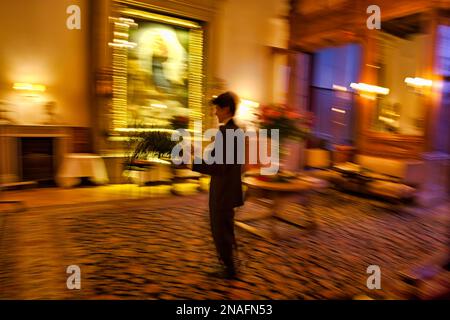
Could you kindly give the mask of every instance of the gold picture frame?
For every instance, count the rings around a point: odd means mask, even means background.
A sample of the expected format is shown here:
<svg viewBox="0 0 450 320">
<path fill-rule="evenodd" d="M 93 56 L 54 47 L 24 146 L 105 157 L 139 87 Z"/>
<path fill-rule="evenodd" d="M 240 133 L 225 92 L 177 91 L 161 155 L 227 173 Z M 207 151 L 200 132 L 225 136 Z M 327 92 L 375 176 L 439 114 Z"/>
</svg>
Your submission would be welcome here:
<svg viewBox="0 0 450 320">
<path fill-rule="evenodd" d="M 114 39 L 110 44 L 112 48 L 112 108 L 111 131 L 117 133 L 158 130 L 172 130 L 167 124 L 161 125 L 164 121 L 148 123 L 145 119 L 137 125 L 130 122 L 130 102 L 134 98 L 130 93 L 130 76 L 129 72 L 131 51 L 139 44 L 133 42 L 133 31 L 139 25 L 136 21 L 144 25 L 161 26 L 167 26 L 167 29 L 186 30 L 186 38 L 183 45 L 187 50 L 184 82 L 177 86 L 178 90 L 186 89 L 186 93 L 178 104 L 186 108 L 189 120 L 189 129 L 193 129 L 195 121 L 202 120 L 204 93 L 204 26 L 200 23 L 193 20 L 179 18 L 168 14 L 163 14 L 155 11 L 154 7 L 143 4 L 138 5 L 136 1 L 115 0 L 117 17 L 112 18 Z M 163 106 L 167 109 L 167 105 L 160 103 L 152 103 L 151 106 Z M 162 86 L 156 88 L 162 91 L 166 88 Z M 144 107 L 149 108 L 147 100 Z M 166 109 L 161 113 L 167 115 Z M 177 95 L 172 93 L 171 97 Z"/>
</svg>

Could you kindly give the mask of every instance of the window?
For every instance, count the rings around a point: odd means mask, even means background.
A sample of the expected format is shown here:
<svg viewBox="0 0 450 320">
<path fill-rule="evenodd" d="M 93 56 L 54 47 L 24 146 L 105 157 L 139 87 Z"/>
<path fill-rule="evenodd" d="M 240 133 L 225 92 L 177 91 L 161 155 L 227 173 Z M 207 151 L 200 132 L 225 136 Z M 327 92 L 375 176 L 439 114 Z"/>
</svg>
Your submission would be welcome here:
<svg viewBox="0 0 450 320">
<path fill-rule="evenodd" d="M 350 44 L 345 46 L 322 49 L 314 54 L 312 91 L 311 98 L 311 106 L 315 116 L 314 132 L 318 137 L 326 139 L 335 144 L 349 144 L 354 140 L 353 133 L 354 120 L 353 103 L 353 92 L 349 90 L 351 82 L 357 82 L 359 75 L 361 52 L 360 46 L 355 44 Z"/>
</svg>

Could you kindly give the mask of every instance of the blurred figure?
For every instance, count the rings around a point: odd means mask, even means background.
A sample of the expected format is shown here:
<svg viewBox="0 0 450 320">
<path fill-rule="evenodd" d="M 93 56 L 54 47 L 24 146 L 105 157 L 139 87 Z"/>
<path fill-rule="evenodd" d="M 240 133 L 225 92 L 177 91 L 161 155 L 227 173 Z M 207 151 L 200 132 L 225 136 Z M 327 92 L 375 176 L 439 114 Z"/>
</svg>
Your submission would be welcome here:
<svg viewBox="0 0 450 320">
<path fill-rule="evenodd" d="M 157 90 L 167 93 L 171 91 L 171 84 L 164 74 L 164 64 L 168 59 L 168 49 L 166 44 L 163 38 L 159 35 L 157 35 L 154 40 L 152 54 L 153 52 L 152 61 L 152 71 L 154 83 Z"/>
<path fill-rule="evenodd" d="M 193 167 L 193 171 L 197 171 L 211 176 L 209 199 L 210 221 L 212 234 L 218 255 L 220 261 L 225 265 L 225 272 L 215 273 L 212 275 L 230 279 L 237 277 L 236 268 L 234 262 L 233 245 L 236 249 L 236 244 L 234 230 L 234 208 L 244 205 L 243 199 L 241 177 L 241 165 L 236 161 L 237 149 L 236 139 L 232 145 L 235 157 L 233 164 L 226 164 L 226 153 L 227 149 L 226 130 L 235 130 L 240 129 L 233 120 L 236 110 L 238 98 L 232 92 L 225 92 L 210 102 L 217 108 L 215 114 L 221 124 L 218 134 L 222 134 L 223 148 L 222 152 L 223 160 L 222 164 L 214 163 L 209 165 L 203 162 L 200 164 L 195 160 Z M 216 137 L 214 148 L 210 155 L 217 156 L 218 138 Z"/>
</svg>

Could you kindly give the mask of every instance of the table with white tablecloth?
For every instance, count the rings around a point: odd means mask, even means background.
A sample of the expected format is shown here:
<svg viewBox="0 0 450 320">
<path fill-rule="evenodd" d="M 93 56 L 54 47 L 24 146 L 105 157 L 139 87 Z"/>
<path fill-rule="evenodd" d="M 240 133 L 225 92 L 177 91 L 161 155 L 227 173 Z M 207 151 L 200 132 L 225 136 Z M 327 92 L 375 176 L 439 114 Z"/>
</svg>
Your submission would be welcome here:
<svg viewBox="0 0 450 320">
<path fill-rule="evenodd" d="M 64 187 L 71 187 L 75 186 L 81 182 L 81 178 L 88 178 L 93 183 L 101 185 L 103 184 L 107 184 L 109 181 L 105 165 L 102 157 L 94 154 L 82 153 L 74 153 L 65 155 L 61 165 L 57 174 L 56 180 L 59 186 Z"/>
</svg>

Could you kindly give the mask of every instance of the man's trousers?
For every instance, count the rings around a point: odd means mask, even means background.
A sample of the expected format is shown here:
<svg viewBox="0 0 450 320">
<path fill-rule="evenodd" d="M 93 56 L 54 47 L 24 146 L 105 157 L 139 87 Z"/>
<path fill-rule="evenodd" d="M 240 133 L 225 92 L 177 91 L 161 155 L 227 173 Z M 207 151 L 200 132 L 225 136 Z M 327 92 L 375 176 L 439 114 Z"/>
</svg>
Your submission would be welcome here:
<svg viewBox="0 0 450 320">
<path fill-rule="evenodd" d="M 210 222 L 212 234 L 218 255 L 219 259 L 223 262 L 228 272 L 235 272 L 235 269 L 233 255 L 233 247 L 235 246 L 234 217 L 235 213 L 233 208 L 218 208 L 213 205 L 210 205 Z"/>
</svg>

